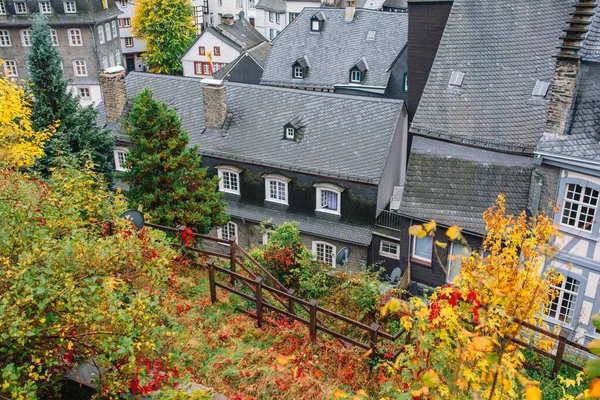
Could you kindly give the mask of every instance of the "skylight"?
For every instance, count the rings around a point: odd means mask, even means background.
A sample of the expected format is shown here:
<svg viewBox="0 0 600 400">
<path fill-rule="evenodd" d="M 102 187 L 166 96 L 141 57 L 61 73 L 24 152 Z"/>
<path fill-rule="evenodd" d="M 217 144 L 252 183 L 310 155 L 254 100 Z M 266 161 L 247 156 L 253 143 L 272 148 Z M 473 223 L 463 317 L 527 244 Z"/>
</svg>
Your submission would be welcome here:
<svg viewBox="0 0 600 400">
<path fill-rule="evenodd" d="M 460 71 L 452 71 L 450 79 L 448 83 L 448 85 L 456 87 L 461 87 L 465 75 L 466 74 Z"/>
<path fill-rule="evenodd" d="M 537 97 L 545 97 L 548 91 L 549 87 L 549 82 L 545 81 L 537 80 L 533 90 L 532 92 L 532 96 Z"/>
<path fill-rule="evenodd" d="M 373 30 L 369 30 L 367 34 L 366 40 L 370 41 L 374 40 L 376 33 L 377 32 Z"/>
</svg>

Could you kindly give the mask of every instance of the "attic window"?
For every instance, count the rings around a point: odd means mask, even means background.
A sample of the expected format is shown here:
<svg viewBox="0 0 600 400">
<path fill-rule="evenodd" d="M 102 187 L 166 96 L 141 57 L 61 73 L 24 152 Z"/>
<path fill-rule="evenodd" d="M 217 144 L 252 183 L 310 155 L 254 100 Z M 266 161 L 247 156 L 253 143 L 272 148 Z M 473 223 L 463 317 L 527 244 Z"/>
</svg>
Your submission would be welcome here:
<svg viewBox="0 0 600 400">
<path fill-rule="evenodd" d="M 537 80 L 533 90 L 532 92 L 532 96 L 534 97 L 541 98 L 545 97 L 548 91 L 549 87 L 549 82 L 538 80 Z"/>
<path fill-rule="evenodd" d="M 368 31 L 366 39 L 367 41 L 371 41 L 375 39 L 376 31 L 372 30 Z"/>
<path fill-rule="evenodd" d="M 303 79 L 304 76 L 304 72 L 302 67 L 297 66 L 295 67 L 294 68 L 294 76 L 292 76 L 296 79 Z"/>
<path fill-rule="evenodd" d="M 295 138 L 295 129 L 292 127 L 286 127 L 285 130 L 285 138 L 290 140 L 294 140 Z"/>
<path fill-rule="evenodd" d="M 290 121 L 283 126 L 283 140 L 289 140 L 297 142 L 301 142 L 304 136 L 305 129 L 305 125 L 302 121 L 302 115 L 298 115 L 293 117 Z"/>
<path fill-rule="evenodd" d="M 310 20 L 311 22 L 310 28 L 311 32 L 319 32 L 323 29 L 324 19 L 325 21 L 325 16 L 323 12 L 318 12 L 312 16 Z"/>
<path fill-rule="evenodd" d="M 296 60 L 292 66 L 292 78 L 295 79 L 304 79 L 306 76 L 310 67 L 307 56 L 304 56 Z"/>
<path fill-rule="evenodd" d="M 448 85 L 451 86 L 457 87 L 461 87 L 464 79 L 465 73 L 464 73 L 460 71 L 452 71 L 450 79 Z"/>
<path fill-rule="evenodd" d="M 349 79 L 350 83 L 362 83 L 365 77 L 368 67 L 367 63 L 365 58 L 363 57 L 355 64 L 350 68 L 350 75 Z"/>
</svg>

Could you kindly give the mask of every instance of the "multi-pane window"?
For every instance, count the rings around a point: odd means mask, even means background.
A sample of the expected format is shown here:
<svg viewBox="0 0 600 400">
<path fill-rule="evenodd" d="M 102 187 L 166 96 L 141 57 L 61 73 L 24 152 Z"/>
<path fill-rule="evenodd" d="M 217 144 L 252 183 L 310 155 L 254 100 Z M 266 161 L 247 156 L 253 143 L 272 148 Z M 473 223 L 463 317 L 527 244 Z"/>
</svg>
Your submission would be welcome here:
<svg viewBox="0 0 600 400">
<path fill-rule="evenodd" d="M 128 4 L 128 0 L 120 0 L 120 4 L 121 8 L 126 8 Z"/>
<path fill-rule="evenodd" d="M 116 66 L 117 65 L 119 65 L 119 67 L 122 63 L 120 50 L 117 49 L 115 53 Z"/>
<path fill-rule="evenodd" d="M 107 42 L 111 40 L 112 40 L 110 24 L 108 23 L 106 23 L 105 26 L 105 30 L 106 40 Z"/>
<path fill-rule="evenodd" d="M 16 14 L 27 14 L 27 12 L 28 12 L 26 3 L 23 1 L 19 1 L 14 3 L 15 11 Z"/>
<path fill-rule="evenodd" d="M 39 1 L 39 8 L 41 13 L 46 14 L 51 14 L 52 12 L 51 2 L 49 1 Z"/>
<path fill-rule="evenodd" d="M 351 73 L 351 82 L 356 83 L 360 83 L 361 81 L 362 76 L 361 71 L 357 70 L 352 70 Z"/>
<path fill-rule="evenodd" d="M 316 187 L 316 210 L 319 211 L 336 214 L 340 215 L 341 207 L 341 193 L 344 189 L 335 185 L 323 183 L 313 185 Z"/>
<path fill-rule="evenodd" d="M 210 67 L 208 63 L 204 62 L 195 62 L 194 67 L 195 65 L 195 74 L 198 75 L 211 75 L 210 72 Z"/>
<path fill-rule="evenodd" d="M 222 191 L 231 193 L 240 194 L 239 179 L 239 175 L 240 169 L 233 167 L 227 167 L 225 168 L 218 168 L 218 176 L 220 179 L 219 186 L 219 190 Z"/>
<path fill-rule="evenodd" d="M 269 20 L 270 22 L 274 22 L 274 18 L 275 14 L 274 12 L 269 12 Z"/>
<path fill-rule="evenodd" d="M 205 47 L 206 46 L 199 46 L 199 55 L 204 55 L 206 54 Z"/>
<path fill-rule="evenodd" d="M 126 163 L 128 154 L 128 150 L 124 148 L 118 148 L 114 150 L 115 165 L 115 169 L 118 171 L 127 171 Z"/>
<path fill-rule="evenodd" d="M 294 78 L 299 79 L 303 79 L 304 75 L 304 70 L 302 67 L 298 66 L 296 66 L 295 68 L 294 66 L 293 76 Z"/>
<path fill-rule="evenodd" d="M 237 8 L 243 8 L 243 0 L 237 0 L 236 3 Z"/>
<path fill-rule="evenodd" d="M 414 236 L 412 239 L 412 244 L 411 255 L 414 259 L 428 263 L 431 263 L 432 258 L 433 244 L 433 239 L 431 236 L 427 236 L 420 238 Z"/>
<path fill-rule="evenodd" d="M 578 184 L 567 184 L 566 191 L 561 222 L 563 224 L 587 231 L 591 232 L 598 203 L 599 191 L 589 187 L 584 187 Z"/>
<path fill-rule="evenodd" d="M 462 263 L 462 257 L 468 257 L 471 253 L 472 249 L 468 246 L 458 242 L 452 242 L 450 250 L 450 254 L 452 257 L 448 260 L 447 269 L 447 280 L 449 283 L 453 283 L 456 277 L 459 275 Z"/>
<path fill-rule="evenodd" d="M 400 255 L 400 248 L 399 244 L 392 242 L 381 240 L 380 243 L 380 249 L 379 254 L 386 257 L 390 258 L 399 259 Z"/>
<path fill-rule="evenodd" d="M 317 260 L 328 264 L 335 267 L 336 247 L 328 243 L 324 242 L 313 242 L 313 252 Z"/>
<path fill-rule="evenodd" d="M 114 57 L 112 53 L 110 53 L 109 56 L 109 67 L 111 67 L 111 68 L 115 66 L 115 62 Z"/>
<path fill-rule="evenodd" d="M 276 24 L 280 24 L 281 21 L 280 20 L 281 14 L 275 14 Z"/>
<path fill-rule="evenodd" d="M 224 67 L 225 65 L 225 63 L 223 63 L 213 62 L 213 71 L 215 72 Z"/>
<path fill-rule="evenodd" d="M 3 66 L 5 75 L 11 77 L 18 77 L 17 63 L 13 60 L 5 60 Z"/>
<path fill-rule="evenodd" d="M 100 44 L 104 44 L 105 42 L 104 29 L 102 25 L 99 25 L 98 28 L 98 39 Z"/>
<path fill-rule="evenodd" d="M 238 240 L 237 237 L 238 237 L 237 232 L 237 226 L 238 225 L 233 222 L 228 222 L 227 224 L 217 229 L 217 235 L 219 239 L 222 239 L 230 241 L 235 238 L 236 244 Z"/>
<path fill-rule="evenodd" d="M 288 23 L 290 23 L 300 14 L 298 13 L 289 13 L 289 18 Z"/>
<path fill-rule="evenodd" d="M 134 42 L 132 37 L 126 37 L 125 40 L 125 46 L 128 47 L 132 47 L 134 46 Z"/>
<path fill-rule="evenodd" d="M 75 76 L 87 76 L 87 70 L 86 61 L 84 60 L 74 60 L 73 63 Z"/>
<path fill-rule="evenodd" d="M 286 178 L 278 176 L 266 176 L 265 182 L 266 200 L 286 204 L 288 204 L 288 184 L 289 180 Z"/>
<path fill-rule="evenodd" d="M 118 27 L 121 28 L 123 27 L 123 19 L 119 18 L 121 19 L 118 19 Z"/>
<path fill-rule="evenodd" d="M 215 56 L 219 56 L 221 55 L 220 51 L 220 47 L 218 46 L 214 46 L 213 51 L 214 49 L 214 54 Z"/>
<path fill-rule="evenodd" d="M 85 87 L 81 87 L 78 89 L 80 98 L 84 99 L 88 99 L 91 97 L 91 93 L 89 88 Z"/>
<path fill-rule="evenodd" d="M 572 277 L 565 277 L 559 286 L 552 286 L 552 288 L 558 292 L 557 296 L 552 300 L 549 306 L 547 315 L 550 317 L 568 324 L 572 324 L 576 306 L 577 298 L 580 286 L 580 282 Z"/>
<path fill-rule="evenodd" d="M 5 15 L 7 14 L 5 0 L 0 0 L 0 15 Z"/>
<path fill-rule="evenodd" d="M 10 34 L 8 30 L 0 30 L 0 47 L 10 47 L 11 45 L 11 41 Z"/>
<path fill-rule="evenodd" d="M 20 31 L 21 37 L 21 43 L 23 47 L 30 47 L 32 43 L 31 38 L 31 30 L 27 29 L 25 29 Z"/>
<path fill-rule="evenodd" d="M 115 20 L 113 20 L 112 22 L 111 20 L 112 36 L 116 38 L 118 36 L 117 25 Z"/>
<path fill-rule="evenodd" d="M 50 34 L 51 41 L 53 46 L 59 46 L 59 44 L 58 33 L 56 29 L 51 29 Z"/>
<path fill-rule="evenodd" d="M 63 1 L 65 13 L 70 14 L 76 13 L 76 1 Z"/>
<path fill-rule="evenodd" d="M 295 138 L 295 129 L 292 127 L 287 127 L 285 133 L 286 139 L 294 140 Z"/>
<path fill-rule="evenodd" d="M 69 42 L 70 46 L 83 46 L 82 37 L 80 29 L 70 29 L 68 30 Z"/>
<path fill-rule="evenodd" d="M 108 69 L 108 60 L 107 56 L 103 56 L 102 59 L 102 65 L 104 70 Z"/>
<path fill-rule="evenodd" d="M 253 0 L 248 0 L 248 6 L 250 9 L 254 9 L 255 7 L 255 1 Z"/>
</svg>

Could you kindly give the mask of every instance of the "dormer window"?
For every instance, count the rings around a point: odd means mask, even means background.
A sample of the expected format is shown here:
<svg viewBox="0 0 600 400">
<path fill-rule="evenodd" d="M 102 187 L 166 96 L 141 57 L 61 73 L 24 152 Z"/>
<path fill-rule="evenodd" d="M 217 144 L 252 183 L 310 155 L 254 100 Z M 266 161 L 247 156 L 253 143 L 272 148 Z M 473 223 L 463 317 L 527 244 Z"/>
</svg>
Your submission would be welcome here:
<svg viewBox="0 0 600 400">
<path fill-rule="evenodd" d="M 285 138 L 290 140 L 294 140 L 295 138 L 295 129 L 292 127 L 286 127 L 285 130 Z"/>
<path fill-rule="evenodd" d="M 340 215 L 341 213 L 341 193 L 345 189 L 336 185 L 324 183 L 319 183 L 314 185 L 316 189 L 316 211 Z"/>
<path fill-rule="evenodd" d="M 307 56 L 306 55 L 296 60 L 292 66 L 292 75 L 293 79 L 304 79 L 307 75 L 308 71 L 310 67 Z"/>
<path fill-rule="evenodd" d="M 311 17 L 310 27 L 310 31 L 313 32 L 318 32 L 322 31 L 324 23 L 325 17 L 324 13 L 322 12 L 318 12 Z"/>
<path fill-rule="evenodd" d="M 240 179 L 239 175 L 241 171 L 239 168 L 231 166 L 218 166 L 214 168 L 216 168 L 218 172 L 219 182 L 219 191 L 236 194 L 240 194 Z"/>
<path fill-rule="evenodd" d="M 302 120 L 302 115 L 298 115 L 293 118 L 286 124 L 283 127 L 283 140 L 291 140 L 296 142 L 300 142 L 303 139 L 305 131 L 305 125 Z"/>
<path fill-rule="evenodd" d="M 368 69 L 368 66 L 365 58 L 363 57 L 355 64 L 350 68 L 350 83 L 362 83 L 365 77 L 365 75 Z"/>
</svg>

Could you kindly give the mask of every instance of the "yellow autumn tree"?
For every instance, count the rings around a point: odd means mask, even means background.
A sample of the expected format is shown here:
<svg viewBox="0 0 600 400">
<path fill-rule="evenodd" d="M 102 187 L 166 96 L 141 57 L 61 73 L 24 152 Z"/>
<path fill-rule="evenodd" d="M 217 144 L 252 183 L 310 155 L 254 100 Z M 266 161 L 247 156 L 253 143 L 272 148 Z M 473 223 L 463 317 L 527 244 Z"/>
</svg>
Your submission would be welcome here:
<svg viewBox="0 0 600 400">
<path fill-rule="evenodd" d="M 36 159 L 44 155 L 44 144 L 50 137 L 52 131 L 48 130 L 37 132 L 31 126 L 31 109 L 29 100 L 26 95 L 23 88 L 12 81 L 0 72 L 0 167 L 15 169 L 25 168 L 33 165 Z M 1 59 L 0 66 L 4 63 Z"/>
<path fill-rule="evenodd" d="M 427 299 L 412 298 L 409 304 L 402 304 L 397 300 L 386 305 L 382 313 L 402 312 L 402 322 L 412 337 L 397 359 L 385 364 L 393 383 L 388 394 L 389 398 L 458 399 L 517 399 L 525 391 L 528 399 L 540 399 L 541 392 L 537 385 L 519 372 L 523 369 L 524 356 L 516 342 L 534 343 L 538 348 L 549 349 L 554 343 L 537 338 L 520 324 L 518 320 L 544 326 L 540 315 L 553 295 L 551 286 L 559 283 L 562 277 L 551 271 L 540 274 L 546 257 L 555 251 L 549 243 L 558 232 L 551 218 L 543 213 L 530 218 L 523 212 L 517 216 L 506 213 L 504 196 L 500 195 L 495 205 L 483 213 L 488 233 L 481 248 L 462 256 L 460 272 L 453 284 L 436 289 Z M 418 237 L 433 236 L 436 229 L 435 221 L 411 227 L 410 234 Z M 449 240 L 466 243 L 458 227 L 454 226 L 445 231 Z M 436 242 L 437 252 L 448 244 Z"/>
</svg>

